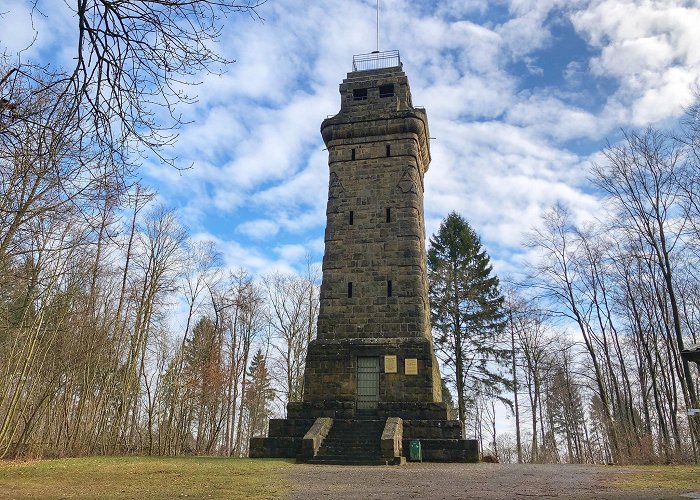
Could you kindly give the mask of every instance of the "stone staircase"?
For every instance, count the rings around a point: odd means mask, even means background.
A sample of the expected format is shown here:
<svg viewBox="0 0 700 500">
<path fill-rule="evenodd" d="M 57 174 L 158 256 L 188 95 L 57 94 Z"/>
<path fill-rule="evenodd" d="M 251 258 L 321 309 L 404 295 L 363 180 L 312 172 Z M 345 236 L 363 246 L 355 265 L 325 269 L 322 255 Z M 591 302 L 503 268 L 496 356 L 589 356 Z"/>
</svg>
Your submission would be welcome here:
<svg viewBox="0 0 700 500">
<path fill-rule="evenodd" d="M 341 465 L 384 465 L 386 461 L 382 458 L 381 445 L 381 436 L 386 420 L 352 419 L 336 419 L 315 456 L 309 459 L 307 463 L 316 464 Z"/>
</svg>

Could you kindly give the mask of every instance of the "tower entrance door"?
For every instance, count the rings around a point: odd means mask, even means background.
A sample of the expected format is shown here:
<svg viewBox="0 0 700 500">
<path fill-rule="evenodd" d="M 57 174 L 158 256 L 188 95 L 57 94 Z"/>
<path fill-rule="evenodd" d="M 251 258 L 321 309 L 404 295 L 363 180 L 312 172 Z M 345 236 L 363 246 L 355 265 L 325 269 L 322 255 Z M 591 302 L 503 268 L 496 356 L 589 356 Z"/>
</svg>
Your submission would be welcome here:
<svg viewBox="0 0 700 500">
<path fill-rule="evenodd" d="M 379 380 L 380 362 L 379 357 L 358 357 L 357 360 L 357 410 L 372 410 L 376 409 L 379 398 Z"/>
</svg>

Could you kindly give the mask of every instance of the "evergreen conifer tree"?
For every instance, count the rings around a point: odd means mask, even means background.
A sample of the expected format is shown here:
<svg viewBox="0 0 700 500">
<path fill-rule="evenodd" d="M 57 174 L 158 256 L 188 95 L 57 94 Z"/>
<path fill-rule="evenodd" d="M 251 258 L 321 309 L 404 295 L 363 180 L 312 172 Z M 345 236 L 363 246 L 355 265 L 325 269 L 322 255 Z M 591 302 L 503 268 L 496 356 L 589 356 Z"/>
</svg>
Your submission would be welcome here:
<svg viewBox="0 0 700 500">
<path fill-rule="evenodd" d="M 248 383 L 245 396 L 245 404 L 248 410 L 248 424 L 250 437 L 265 435 L 270 411 L 270 403 L 274 397 L 274 392 L 272 388 L 270 375 L 267 366 L 267 360 L 261 349 L 258 349 L 252 359 L 247 372 L 248 378 Z"/>
<path fill-rule="evenodd" d="M 504 299 L 499 289 L 499 281 L 493 272 L 489 257 L 481 245 L 479 237 L 464 219 L 453 211 L 441 224 L 437 233 L 431 238 L 428 253 L 428 272 L 431 315 L 435 344 L 445 366 L 453 372 L 457 395 L 458 417 L 464 429 L 466 421 L 466 406 L 475 398 L 475 388 L 481 384 L 498 392 L 501 387 L 508 385 L 508 381 L 500 376 L 495 363 L 503 359 L 510 351 L 499 349 L 497 341 L 505 325 Z"/>
</svg>

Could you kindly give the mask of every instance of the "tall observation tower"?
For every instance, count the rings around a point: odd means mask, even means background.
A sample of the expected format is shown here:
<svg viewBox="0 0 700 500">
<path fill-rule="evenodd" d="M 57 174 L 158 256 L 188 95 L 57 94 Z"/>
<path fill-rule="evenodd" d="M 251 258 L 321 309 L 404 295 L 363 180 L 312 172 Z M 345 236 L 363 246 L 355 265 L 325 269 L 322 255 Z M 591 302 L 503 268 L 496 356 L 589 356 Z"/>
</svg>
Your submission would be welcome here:
<svg viewBox="0 0 700 500">
<path fill-rule="evenodd" d="M 400 463 L 411 441 L 420 440 L 423 460 L 450 461 L 477 461 L 476 442 L 462 439 L 459 422 L 449 420 L 441 395 L 441 379 L 432 344 L 427 283 L 422 181 L 430 163 L 429 131 L 425 109 L 413 107 L 408 81 L 397 50 L 354 56 L 353 69 L 340 86 L 341 108 L 338 114 L 323 121 L 320 129 L 329 154 L 329 182 L 325 244 L 317 339 L 310 343 L 306 360 L 303 401 L 288 403 L 288 419 L 271 419 L 268 438 L 252 439 L 250 450 L 251 457 L 275 456 L 296 457 L 305 461 L 333 463 Z"/>
</svg>

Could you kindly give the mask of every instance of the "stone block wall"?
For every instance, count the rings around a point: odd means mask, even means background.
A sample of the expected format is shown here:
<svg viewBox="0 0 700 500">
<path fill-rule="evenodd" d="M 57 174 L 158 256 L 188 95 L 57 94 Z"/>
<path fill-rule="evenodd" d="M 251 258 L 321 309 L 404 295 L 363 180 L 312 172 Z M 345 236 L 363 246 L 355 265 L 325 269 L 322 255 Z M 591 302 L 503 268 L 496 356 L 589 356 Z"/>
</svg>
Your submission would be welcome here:
<svg viewBox="0 0 700 500">
<path fill-rule="evenodd" d="M 357 374 L 357 356 L 376 356 L 380 358 L 379 391 L 380 405 L 396 402 L 441 402 L 441 391 L 439 370 L 429 339 L 410 337 L 408 338 L 316 340 L 309 345 L 306 361 L 304 385 L 304 401 L 309 402 L 334 401 L 343 402 L 354 402 L 356 396 Z M 385 373 L 385 355 L 397 355 L 397 373 Z M 417 375 L 405 375 L 405 362 L 406 358 L 417 359 L 418 371 Z M 320 416 L 343 417 L 329 413 Z M 402 416 L 400 413 L 386 416 Z"/>
<path fill-rule="evenodd" d="M 400 68 L 370 72 L 351 73 L 341 87 L 341 110 L 339 114 L 324 121 L 321 130 L 329 152 L 330 175 L 318 331 L 318 339 L 393 338 L 418 336 L 430 339 L 430 328 L 423 212 L 423 177 L 430 161 L 426 112 L 411 107 L 407 78 Z M 396 92 L 393 96 L 380 97 L 379 86 L 390 83 Z M 367 89 L 367 99 L 357 101 L 352 93 L 359 88 Z"/>
</svg>

